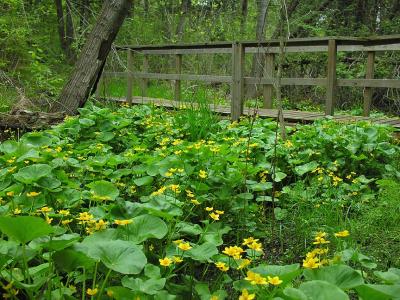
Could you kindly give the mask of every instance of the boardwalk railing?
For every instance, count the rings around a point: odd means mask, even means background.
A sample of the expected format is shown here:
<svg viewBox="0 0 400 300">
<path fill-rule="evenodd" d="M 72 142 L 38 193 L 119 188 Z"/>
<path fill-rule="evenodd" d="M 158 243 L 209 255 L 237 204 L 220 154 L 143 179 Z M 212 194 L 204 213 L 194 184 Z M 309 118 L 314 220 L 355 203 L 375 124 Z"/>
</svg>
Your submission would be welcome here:
<svg viewBox="0 0 400 300">
<path fill-rule="evenodd" d="M 175 84 L 174 100 L 179 101 L 181 97 L 181 80 L 200 81 L 210 83 L 231 83 L 231 118 L 236 121 L 243 113 L 244 93 L 244 87 L 248 84 L 258 84 L 263 85 L 263 108 L 272 108 L 272 93 L 276 78 L 274 79 L 275 57 L 280 51 L 280 40 L 270 40 L 263 42 L 246 41 L 238 42 L 220 42 L 197 44 L 189 44 L 126 46 L 117 46 L 117 51 L 127 51 L 127 72 L 103 72 L 103 77 L 114 76 L 127 78 L 127 102 L 132 101 L 132 89 L 134 79 L 141 79 L 142 96 L 147 96 L 147 83 L 149 79 L 168 80 L 174 80 Z M 336 91 L 337 87 L 357 87 L 364 88 L 364 97 L 363 112 L 364 116 L 369 116 L 373 92 L 373 88 L 400 88 L 400 79 L 374 79 L 375 53 L 379 51 L 400 51 L 400 35 L 392 35 L 367 38 L 331 37 L 321 38 L 304 38 L 285 40 L 284 53 L 327 52 L 327 70 L 325 78 L 281 78 L 281 85 L 322 86 L 326 88 L 325 115 L 334 115 Z M 189 74 L 182 74 L 182 55 L 187 54 L 230 54 L 232 63 L 232 76 L 224 76 Z M 338 51 L 355 52 L 367 52 L 366 74 L 364 79 L 337 79 L 336 61 Z M 175 55 L 175 73 L 148 73 L 148 55 Z M 245 58 L 245 53 L 259 53 L 263 55 L 265 60 L 263 77 L 248 77 L 244 76 Z M 142 71 L 136 73 L 133 67 L 134 55 L 139 53 L 144 55 Z"/>
</svg>

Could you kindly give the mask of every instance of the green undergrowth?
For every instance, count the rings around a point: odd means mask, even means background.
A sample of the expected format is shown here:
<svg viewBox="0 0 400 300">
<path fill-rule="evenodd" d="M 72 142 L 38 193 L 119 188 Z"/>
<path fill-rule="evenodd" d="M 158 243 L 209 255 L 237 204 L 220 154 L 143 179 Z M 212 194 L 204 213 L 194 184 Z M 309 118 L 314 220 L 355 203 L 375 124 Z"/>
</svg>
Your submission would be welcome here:
<svg viewBox="0 0 400 300">
<path fill-rule="evenodd" d="M 201 100 L 199 106 L 171 111 L 145 106 L 98 107 L 91 104 L 81 109 L 79 117 L 67 117 L 63 123 L 45 131 L 27 133 L 20 138 L 7 140 L 0 144 L 0 284 L 3 294 L 10 298 L 41 299 L 274 299 L 300 300 L 307 299 L 397 299 L 400 291 L 400 263 L 398 259 L 398 241 L 399 147 L 392 128 L 363 122 L 355 124 L 339 124 L 329 120 L 320 120 L 313 124 L 287 128 L 288 140 L 281 140 L 275 120 L 244 118 L 239 122 L 217 119 Z"/>
</svg>

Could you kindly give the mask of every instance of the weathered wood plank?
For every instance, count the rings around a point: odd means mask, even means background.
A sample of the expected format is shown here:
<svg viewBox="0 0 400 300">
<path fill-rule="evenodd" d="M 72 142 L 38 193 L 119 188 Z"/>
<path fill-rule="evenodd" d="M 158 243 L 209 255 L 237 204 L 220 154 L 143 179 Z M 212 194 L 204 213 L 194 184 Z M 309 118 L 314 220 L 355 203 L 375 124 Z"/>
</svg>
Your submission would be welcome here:
<svg viewBox="0 0 400 300">
<path fill-rule="evenodd" d="M 132 99 L 133 83 L 133 72 L 134 68 L 133 63 L 133 52 L 129 50 L 128 49 L 127 56 L 127 99 L 128 103 L 131 103 Z"/>
<path fill-rule="evenodd" d="M 328 43 L 328 64 L 327 71 L 326 92 L 326 96 L 325 115 L 334 115 L 334 108 L 336 100 L 336 67 L 337 49 L 337 45 L 336 40 L 331 39 Z"/>
<path fill-rule="evenodd" d="M 264 78 L 273 80 L 274 75 L 275 71 L 274 60 L 274 54 L 267 53 L 265 55 L 264 74 Z M 263 107 L 266 108 L 272 108 L 273 85 L 271 84 L 267 84 L 263 86 Z"/>
<path fill-rule="evenodd" d="M 373 89 L 370 87 L 365 87 L 364 92 L 363 113 L 364 116 L 369 116 L 373 93 Z M 375 52 L 370 51 L 368 53 L 366 69 L 366 79 L 370 79 L 374 78 L 374 68 L 375 56 Z"/>
<path fill-rule="evenodd" d="M 364 87 L 383 88 L 400 88 L 400 79 L 337 79 L 337 85 L 339 86 L 354 87 Z"/>
<path fill-rule="evenodd" d="M 148 83 L 149 83 L 148 79 L 144 78 L 142 78 L 141 83 L 141 88 L 142 96 L 145 97 L 147 96 Z M 149 68 L 148 55 L 144 55 L 143 60 L 143 67 L 142 71 L 145 73 L 148 73 Z"/>
<path fill-rule="evenodd" d="M 181 99 L 181 81 L 180 79 L 176 79 L 174 85 L 174 100 L 176 101 L 180 101 Z M 176 72 L 179 76 L 181 74 L 182 66 L 182 54 L 177 54 L 175 57 L 175 66 Z"/>
<path fill-rule="evenodd" d="M 232 47 L 232 83 L 231 92 L 232 96 L 231 105 L 231 118 L 235 121 L 239 119 L 243 112 L 244 87 L 244 80 L 243 76 L 244 70 L 244 61 L 245 51 L 243 45 L 240 43 L 234 43 Z"/>
</svg>

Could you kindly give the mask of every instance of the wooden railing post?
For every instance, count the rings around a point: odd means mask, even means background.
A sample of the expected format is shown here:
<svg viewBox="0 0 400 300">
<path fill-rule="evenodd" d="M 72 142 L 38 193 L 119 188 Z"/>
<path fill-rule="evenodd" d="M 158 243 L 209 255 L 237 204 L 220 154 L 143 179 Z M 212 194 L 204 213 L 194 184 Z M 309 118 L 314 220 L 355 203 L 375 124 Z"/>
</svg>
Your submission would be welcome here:
<svg viewBox="0 0 400 300">
<path fill-rule="evenodd" d="M 231 105 L 231 116 L 233 122 L 239 119 L 243 112 L 244 87 L 244 62 L 245 50 L 243 45 L 238 42 L 234 42 L 232 46 L 232 83 L 231 92 L 232 96 Z"/>
<path fill-rule="evenodd" d="M 267 79 L 273 79 L 274 75 L 274 54 L 270 53 L 266 53 L 265 56 L 264 77 Z M 272 106 L 273 84 L 264 84 L 263 87 L 263 96 L 264 100 L 263 104 L 263 108 L 268 108 L 268 109 L 272 108 Z"/>
<path fill-rule="evenodd" d="M 182 80 L 178 79 L 176 80 L 175 81 L 175 87 L 174 100 L 176 101 L 180 101 L 181 99 L 181 81 Z M 176 74 L 181 74 L 182 64 L 182 54 L 176 54 L 175 59 L 176 70 Z"/>
<path fill-rule="evenodd" d="M 148 79 L 144 78 L 141 81 L 141 89 L 142 97 L 147 97 L 147 93 L 148 83 L 149 82 Z M 144 55 L 143 60 L 143 71 L 141 72 L 148 73 L 148 55 Z"/>
<path fill-rule="evenodd" d="M 133 64 L 133 54 L 132 50 L 128 49 L 127 58 L 127 101 L 130 105 L 132 103 L 132 99 L 133 83 L 133 73 L 134 69 Z"/>
<path fill-rule="evenodd" d="M 364 92 L 363 114 L 365 116 L 369 116 L 370 112 L 371 105 L 373 93 L 373 88 L 369 87 L 365 87 Z M 373 51 L 369 51 L 368 53 L 366 69 L 366 79 L 373 79 L 374 77 L 374 72 L 375 52 Z"/>
<path fill-rule="evenodd" d="M 336 89 L 337 85 L 336 80 L 336 69 L 337 49 L 337 45 L 336 40 L 332 39 L 328 43 L 328 61 L 327 74 L 326 95 L 326 99 L 325 114 L 333 116 L 334 112 L 334 108 L 336 100 Z"/>
</svg>

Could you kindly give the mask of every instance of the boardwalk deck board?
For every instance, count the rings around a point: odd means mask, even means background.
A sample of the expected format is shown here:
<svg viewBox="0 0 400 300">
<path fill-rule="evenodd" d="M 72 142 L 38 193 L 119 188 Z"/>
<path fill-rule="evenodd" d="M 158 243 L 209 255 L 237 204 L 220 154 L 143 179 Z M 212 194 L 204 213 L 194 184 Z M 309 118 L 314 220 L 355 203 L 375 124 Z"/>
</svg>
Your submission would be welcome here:
<svg viewBox="0 0 400 300">
<path fill-rule="evenodd" d="M 378 117 L 380 118 L 346 115 L 336 115 L 330 118 L 336 121 L 346 123 L 361 121 L 371 121 L 372 123 L 390 125 L 396 128 L 400 129 L 400 118 L 386 118 Z M 290 110 L 284 110 L 283 114 L 286 121 L 290 123 L 309 123 L 325 117 L 324 113 L 320 112 L 313 112 Z M 132 97 L 132 104 L 146 104 L 169 108 L 191 107 L 193 104 L 189 102 L 179 102 L 170 100 L 146 97 Z M 277 118 L 278 114 L 278 109 L 252 108 L 244 108 L 243 114 L 248 116 L 256 114 L 261 117 L 270 118 Z M 230 115 L 230 107 L 228 106 L 210 104 L 210 109 L 219 114 L 226 115 Z M 110 100 L 120 102 L 128 102 L 123 98 L 110 98 Z"/>
</svg>

